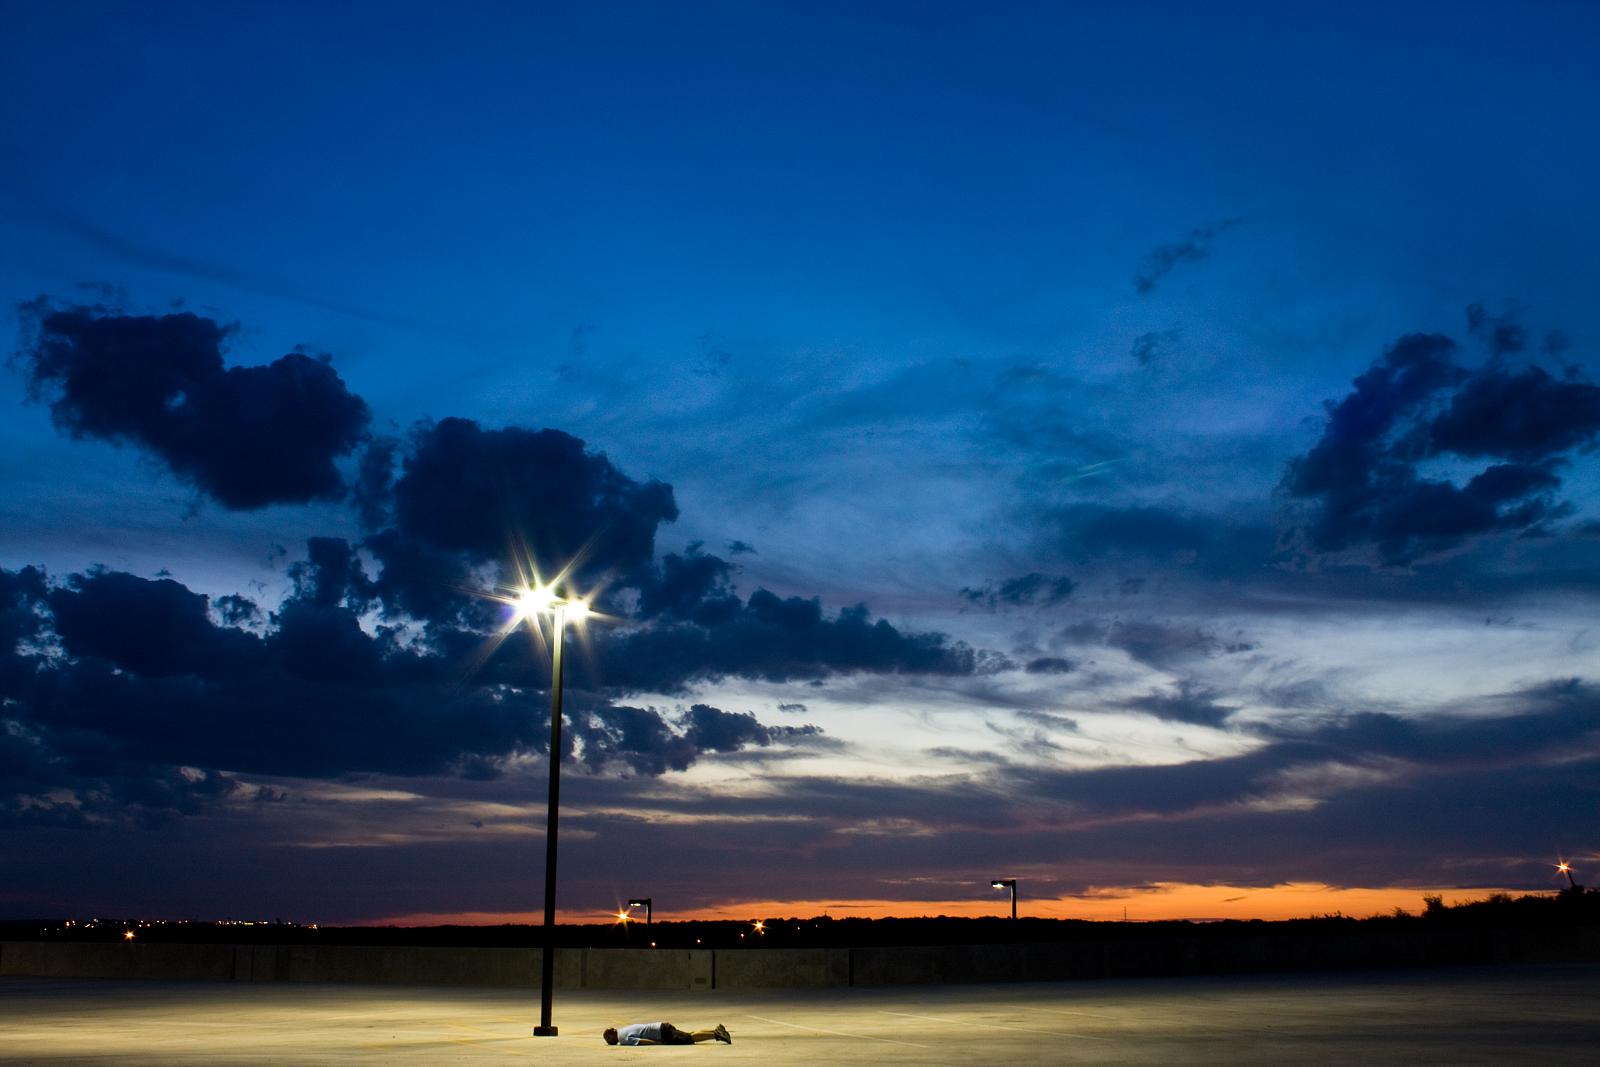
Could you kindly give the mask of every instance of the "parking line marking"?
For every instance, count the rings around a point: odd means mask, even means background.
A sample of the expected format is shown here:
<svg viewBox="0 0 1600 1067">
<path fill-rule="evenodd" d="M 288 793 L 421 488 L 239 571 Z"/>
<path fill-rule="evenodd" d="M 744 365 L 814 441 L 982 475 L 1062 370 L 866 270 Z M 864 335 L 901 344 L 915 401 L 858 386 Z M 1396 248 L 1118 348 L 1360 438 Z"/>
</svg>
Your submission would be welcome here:
<svg viewBox="0 0 1600 1067">
<path fill-rule="evenodd" d="M 896 1015 L 908 1018 L 993 1029 L 1093 1040 L 1111 1041 L 1116 1039 L 1093 1035 L 1065 1032 L 1040 1030 L 996 1024 L 887 1011 L 882 1014 Z"/>
<path fill-rule="evenodd" d="M 860 1035 L 818 1028 L 799 1025 L 756 1015 L 748 1015 L 749 1018 L 817 1033 L 822 1033 L 856 1039 L 862 1039 L 926 1049 L 931 1049 L 933 1046 L 876 1037 L 868 1035 Z"/>
</svg>

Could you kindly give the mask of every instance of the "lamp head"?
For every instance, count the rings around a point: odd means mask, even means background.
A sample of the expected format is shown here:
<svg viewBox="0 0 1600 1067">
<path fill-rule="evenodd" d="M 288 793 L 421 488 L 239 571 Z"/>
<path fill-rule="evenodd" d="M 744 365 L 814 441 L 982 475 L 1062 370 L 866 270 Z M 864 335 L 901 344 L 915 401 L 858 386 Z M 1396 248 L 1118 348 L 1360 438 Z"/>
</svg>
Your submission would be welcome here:
<svg viewBox="0 0 1600 1067">
<path fill-rule="evenodd" d="M 554 591 L 551 587 L 540 584 L 524 589 L 517 594 L 513 607 L 518 621 L 523 621 L 534 618 L 540 614 L 550 612 L 558 599 Z"/>
</svg>

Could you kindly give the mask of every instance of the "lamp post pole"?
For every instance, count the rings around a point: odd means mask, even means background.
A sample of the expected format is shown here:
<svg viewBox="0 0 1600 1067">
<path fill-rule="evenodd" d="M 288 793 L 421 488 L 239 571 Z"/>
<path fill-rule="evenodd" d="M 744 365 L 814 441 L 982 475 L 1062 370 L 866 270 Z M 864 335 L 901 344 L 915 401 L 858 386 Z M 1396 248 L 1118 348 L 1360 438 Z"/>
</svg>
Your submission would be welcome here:
<svg viewBox="0 0 1600 1067">
<path fill-rule="evenodd" d="M 651 925 L 651 921 L 653 898 L 633 898 L 628 901 L 628 908 L 644 907 L 646 911 L 646 918 L 647 926 Z"/>
<path fill-rule="evenodd" d="M 1017 916 L 1017 880 L 1013 879 L 994 879 L 991 883 L 992 888 L 998 889 L 1009 888 L 1011 897 L 1011 919 L 1015 920 Z"/>
<path fill-rule="evenodd" d="M 559 804 L 563 678 L 563 642 L 565 626 L 565 606 L 557 605 L 552 614 L 551 735 L 549 753 L 549 777 L 544 900 L 543 939 L 541 966 L 541 1008 L 540 1023 L 533 1031 L 535 1037 L 558 1037 L 558 1028 L 552 1024 L 552 1018 L 557 856 L 557 836 Z"/>
</svg>

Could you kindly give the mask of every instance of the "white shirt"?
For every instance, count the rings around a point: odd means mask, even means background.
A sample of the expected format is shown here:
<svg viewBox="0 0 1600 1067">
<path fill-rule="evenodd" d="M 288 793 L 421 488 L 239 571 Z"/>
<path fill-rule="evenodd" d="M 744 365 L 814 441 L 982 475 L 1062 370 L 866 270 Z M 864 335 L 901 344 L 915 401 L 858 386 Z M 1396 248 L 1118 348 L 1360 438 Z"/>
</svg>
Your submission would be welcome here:
<svg viewBox="0 0 1600 1067">
<path fill-rule="evenodd" d="M 633 1024 L 618 1028 L 618 1045 L 639 1045 L 642 1039 L 661 1044 L 661 1022 Z"/>
</svg>

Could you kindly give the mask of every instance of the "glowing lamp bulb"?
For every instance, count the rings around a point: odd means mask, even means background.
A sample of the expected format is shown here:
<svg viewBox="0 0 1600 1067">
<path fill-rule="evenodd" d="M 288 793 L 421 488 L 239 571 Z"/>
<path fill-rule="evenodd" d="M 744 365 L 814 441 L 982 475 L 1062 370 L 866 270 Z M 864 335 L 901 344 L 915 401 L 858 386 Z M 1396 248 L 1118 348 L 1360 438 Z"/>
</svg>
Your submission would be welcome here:
<svg viewBox="0 0 1600 1067">
<path fill-rule="evenodd" d="M 563 613 L 566 620 L 571 621 L 578 621 L 587 617 L 590 612 L 589 602 L 583 599 L 575 599 L 565 603 L 563 607 Z"/>
<path fill-rule="evenodd" d="M 518 619 L 523 620 L 534 617 L 539 613 L 549 611 L 555 599 L 554 593 L 547 587 L 543 585 L 525 589 L 518 594 L 514 605 Z"/>
<path fill-rule="evenodd" d="M 1562 862 L 1557 865 L 1557 870 L 1562 873 L 1567 873 L 1570 869 L 1570 863 Z"/>
</svg>

